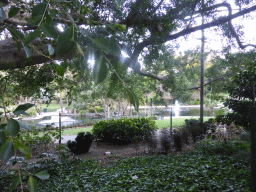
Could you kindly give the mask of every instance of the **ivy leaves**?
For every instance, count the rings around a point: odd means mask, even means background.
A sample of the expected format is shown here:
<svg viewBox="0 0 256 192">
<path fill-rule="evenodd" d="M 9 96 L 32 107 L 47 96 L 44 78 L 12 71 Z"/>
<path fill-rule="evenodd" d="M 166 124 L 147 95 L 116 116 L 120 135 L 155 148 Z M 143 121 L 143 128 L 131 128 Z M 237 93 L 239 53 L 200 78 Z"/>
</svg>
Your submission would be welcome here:
<svg viewBox="0 0 256 192">
<path fill-rule="evenodd" d="M 16 150 L 18 150 L 29 160 L 31 156 L 32 152 L 32 150 L 25 145 L 20 141 L 18 137 L 17 137 L 20 131 L 20 125 L 18 121 L 12 118 L 8 120 L 7 124 L 1 124 L 0 127 L 0 158 L 3 163 L 7 162 L 12 156 L 14 156 Z M 34 106 L 34 104 L 26 103 L 27 104 L 19 105 L 13 112 L 14 115 L 28 115 L 25 111 Z M 37 180 L 31 175 L 30 174 L 27 185 L 29 191 L 34 192 L 38 191 L 38 187 Z M 21 174 L 17 175 L 19 176 L 14 177 L 14 179 L 11 184 L 9 188 L 10 191 L 20 184 L 21 180 Z M 45 171 L 41 171 L 41 172 L 35 174 L 35 176 L 42 180 L 44 180 L 49 179 L 50 175 L 46 172 Z"/>
</svg>

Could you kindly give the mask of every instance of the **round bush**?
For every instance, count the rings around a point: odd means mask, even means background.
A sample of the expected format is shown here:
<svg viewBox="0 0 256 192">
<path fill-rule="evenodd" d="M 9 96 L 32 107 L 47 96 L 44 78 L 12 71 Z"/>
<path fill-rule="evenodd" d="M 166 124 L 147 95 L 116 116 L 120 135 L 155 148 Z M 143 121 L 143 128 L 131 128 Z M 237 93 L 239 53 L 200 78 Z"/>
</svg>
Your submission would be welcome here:
<svg viewBox="0 0 256 192">
<path fill-rule="evenodd" d="M 108 142 L 118 144 L 122 144 L 134 142 L 143 140 L 151 135 L 156 128 L 155 122 L 145 118 L 136 118 L 126 119 L 122 118 L 122 119 L 115 120 L 113 119 L 109 120 L 101 121 L 97 123 L 93 126 L 92 132 L 96 139 L 102 142 Z"/>
<path fill-rule="evenodd" d="M 75 154 L 81 154 L 86 153 L 88 152 L 93 141 L 93 137 L 91 133 L 90 132 L 86 132 L 86 135 L 85 132 L 79 132 L 75 140 L 76 141 L 71 141 L 70 139 L 67 143 L 69 150 Z"/>
</svg>

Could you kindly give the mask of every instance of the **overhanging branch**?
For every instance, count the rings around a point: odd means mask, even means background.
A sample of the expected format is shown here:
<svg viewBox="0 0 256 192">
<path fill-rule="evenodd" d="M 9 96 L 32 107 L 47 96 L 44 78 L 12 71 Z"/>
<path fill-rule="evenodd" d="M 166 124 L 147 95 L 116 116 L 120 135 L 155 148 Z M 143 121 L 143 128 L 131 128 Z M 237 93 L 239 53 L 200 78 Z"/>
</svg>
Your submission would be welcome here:
<svg viewBox="0 0 256 192">
<path fill-rule="evenodd" d="M 208 85 L 216 81 L 222 80 L 226 77 L 231 75 L 232 74 L 227 74 L 223 76 L 209 81 L 202 86 L 204 86 Z M 196 87 L 194 87 L 187 89 L 182 89 L 185 90 L 190 90 L 199 89 L 202 87 L 200 86 Z"/>
</svg>

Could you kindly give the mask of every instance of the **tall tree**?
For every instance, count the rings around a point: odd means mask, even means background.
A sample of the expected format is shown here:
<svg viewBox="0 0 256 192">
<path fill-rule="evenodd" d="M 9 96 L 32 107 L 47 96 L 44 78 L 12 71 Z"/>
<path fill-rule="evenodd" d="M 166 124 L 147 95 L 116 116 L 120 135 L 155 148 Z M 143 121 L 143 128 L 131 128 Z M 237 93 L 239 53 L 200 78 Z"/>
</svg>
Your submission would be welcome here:
<svg viewBox="0 0 256 192">
<path fill-rule="evenodd" d="M 93 51 L 96 59 L 100 65 L 99 73 L 114 68 L 113 62 L 120 61 L 140 75 L 149 76 L 159 80 L 164 80 L 169 77 L 163 76 L 159 76 L 149 71 L 144 70 L 138 60 L 139 56 L 156 50 L 160 51 L 159 46 L 165 43 L 190 34 L 200 30 L 218 26 L 223 28 L 230 37 L 236 40 L 240 48 L 251 46 L 256 47 L 251 44 L 243 45 L 236 30 L 231 21 L 256 10 L 256 5 L 251 1 L 235 0 L 236 6 L 232 7 L 228 2 L 219 3 L 216 0 L 208 1 L 202 6 L 200 1 L 179 0 L 167 1 L 162 0 L 157 2 L 148 0 L 124 1 L 84 1 L 76 0 L 67 2 L 63 0 L 57 1 L 31 1 L 27 3 L 21 0 L 15 1 L 6 1 L 1 4 L 0 10 L 1 16 L 0 31 L 7 33 L 8 38 L 0 42 L 0 70 L 11 69 L 38 64 L 60 59 L 74 59 L 87 60 L 90 55 L 89 53 Z M 197 17 L 202 14 L 205 16 L 206 22 L 203 24 L 198 24 Z M 120 51 L 123 50 L 130 56 L 123 61 Z M 217 16 L 223 7 L 228 13 L 224 16 Z M 232 9 L 236 9 L 238 6 L 240 11 L 232 14 Z M 55 26 L 62 25 L 64 32 Z M 103 80 L 106 77 L 101 75 L 99 81 Z"/>
</svg>

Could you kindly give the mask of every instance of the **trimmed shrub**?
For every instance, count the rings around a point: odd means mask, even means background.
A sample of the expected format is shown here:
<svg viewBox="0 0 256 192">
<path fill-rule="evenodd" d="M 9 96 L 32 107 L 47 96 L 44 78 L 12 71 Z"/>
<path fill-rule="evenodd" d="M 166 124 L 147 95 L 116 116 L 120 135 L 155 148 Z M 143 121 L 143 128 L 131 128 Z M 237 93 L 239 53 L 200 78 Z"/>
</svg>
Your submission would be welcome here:
<svg viewBox="0 0 256 192">
<path fill-rule="evenodd" d="M 134 118 L 128 119 L 120 118 L 122 119 L 114 120 L 115 119 L 101 121 L 97 123 L 93 126 L 92 132 L 96 139 L 102 142 L 107 142 L 115 144 L 127 144 L 132 142 L 139 141 L 143 140 L 151 135 L 156 128 L 155 123 L 155 122 L 145 118 Z"/>
<path fill-rule="evenodd" d="M 185 120 L 186 126 L 185 126 L 186 128 L 190 134 L 192 138 L 194 143 L 195 143 L 198 136 L 201 136 L 199 137 L 203 138 L 203 136 L 209 128 L 209 126 L 211 123 L 212 119 L 209 119 L 209 121 L 204 123 L 202 127 L 200 126 L 199 119 L 198 120 L 192 119 L 187 119 Z"/>
<path fill-rule="evenodd" d="M 189 143 L 189 135 L 190 137 L 189 131 L 185 128 L 181 128 L 180 131 L 180 136 L 183 142 L 183 143 L 188 145 Z"/>
<path fill-rule="evenodd" d="M 160 143 L 162 148 L 162 152 L 163 151 L 166 156 L 170 150 L 172 141 L 172 136 L 170 134 L 170 129 L 168 128 L 163 128 L 165 129 L 161 129 L 160 132 Z"/>
<path fill-rule="evenodd" d="M 175 147 L 177 151 L 182 151 L 182 141 L 181 134 L 177 132 L 178 133 L 173 133 L 174 147 Z"/>
<path fill-rule="evenodd" d="M 86 132 L 86 135 L 85 132 L 79 132 L 75 140 L 76 141 L 70 141 L 70 139 L 67 143 L 68 149 L 69 147 L 70 152 L 72 152 L 77 155 L 77 154 L 81 154 L 86 153 L 88 152 L 93 141 L 93 136 L 90 132 Z"/>
</svg>

